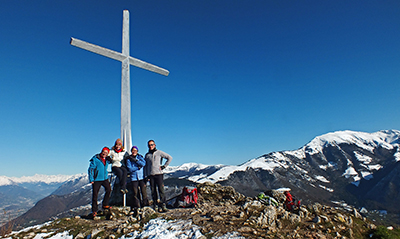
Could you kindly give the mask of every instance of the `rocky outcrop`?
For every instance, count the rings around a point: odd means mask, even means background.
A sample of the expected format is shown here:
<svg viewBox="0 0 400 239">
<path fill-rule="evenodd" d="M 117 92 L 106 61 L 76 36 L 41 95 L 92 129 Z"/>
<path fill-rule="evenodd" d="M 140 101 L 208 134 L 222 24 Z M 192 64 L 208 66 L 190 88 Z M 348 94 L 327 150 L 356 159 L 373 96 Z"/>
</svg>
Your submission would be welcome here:
<svg viewBox="0 0 400 239">
<path fill-rule="evenodd" d="M 180 227 L 182 231 L 179 238 L 210 238 L 229 235 L 241 236 L 245 238 L 365 238 L 374 230 L 375 226 L 354 209 L 349 211 L 316 203 L 302 206 L 293 212 L 286 211 L 282 205 L 276 206 L 267 205 L 254 198 L 248 197 L 238 192 L 233 187 L 216 184 L 206 183 L 197 185 L 199 199 L 196 208 L 179 208 L 171 209 L 164 213 L 157 213 L 151 207 L 146 207 L 133 214 L 128 207 L 121 207 L 113 208 L 111 220 L 104 220 L 105 215 L 100 214 L 92 221 L 81 216 L 59 219 L 35 229 L 28 230 L 11 236 L 21 238 L 34 238 L 37 234 L 49 232 L 55 235 L 66 231 L 75 238 L 119 238 L 123 236 L 134 238 L 136 237 L 145 238 L 146 227 L 150 227 L 154 220 L 165 220 L 162 222 L 171 225 L 164 230 Z"/>
</svg>

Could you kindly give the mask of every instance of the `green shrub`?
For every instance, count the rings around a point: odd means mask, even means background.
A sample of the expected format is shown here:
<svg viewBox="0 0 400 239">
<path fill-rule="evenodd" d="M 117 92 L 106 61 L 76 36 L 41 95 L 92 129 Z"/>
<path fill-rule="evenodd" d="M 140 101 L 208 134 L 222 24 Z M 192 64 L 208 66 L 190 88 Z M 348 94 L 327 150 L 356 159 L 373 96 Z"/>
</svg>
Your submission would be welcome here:
<svg viewBox="0 0 400 239">
<path fill-rule="evenodd" d="M 398 229 L 392 230 L 388 230 L 387 227 L 383 226 L 378 226 L 373 232 L 372 237 L 370 238 L 375 239 L 395 239 L 400 238 L 400 230 Z"/>
</svg>

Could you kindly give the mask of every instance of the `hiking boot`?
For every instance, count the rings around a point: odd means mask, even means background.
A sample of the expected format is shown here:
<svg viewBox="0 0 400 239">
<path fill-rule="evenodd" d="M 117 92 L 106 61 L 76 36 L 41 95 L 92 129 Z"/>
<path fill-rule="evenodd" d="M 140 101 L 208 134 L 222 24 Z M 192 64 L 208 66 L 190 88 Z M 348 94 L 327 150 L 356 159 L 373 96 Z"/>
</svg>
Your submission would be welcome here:
<svg viewBox="0 0 400 239">
<path fill-rule="evenodd" d="M 166 206 L 166 204 L 161 204 L 163 205 L 159 208 L 160 212 L 167 212 L 168 210 Z"/>
<path fill-rule="evenodd" d="M 94 220 L 97 215 L 97 212 L 93 212 L 87 217 Z"/>
<path fill-rule="evenodd" d="M 143 203 L 142 207 L 145 207 L 150 205 L 148 199 L 144 199 L 142 205 Z"/>
<path fill-rule="evenodd" d="M 150 206 L 152 207 L 154 211 L 158 212 L 158 207 L 159 206 L 155 205 Z"/>
</svg>

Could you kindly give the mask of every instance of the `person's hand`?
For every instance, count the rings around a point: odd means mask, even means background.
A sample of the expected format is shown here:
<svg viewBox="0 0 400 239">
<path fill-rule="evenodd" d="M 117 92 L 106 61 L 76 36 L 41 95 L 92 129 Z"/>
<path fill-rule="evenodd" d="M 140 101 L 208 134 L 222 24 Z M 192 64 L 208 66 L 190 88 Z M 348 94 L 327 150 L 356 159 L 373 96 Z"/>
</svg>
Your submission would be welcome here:
<svg viewBox="0 0 400 239">
<path fill-rule="evenodd" d="M 91 184 L 94 184 L 94 182 L 91 182 Z"/>
<path fill-rule="evenodd" d="M 134 162 L 137 162 L 138 160 L 135 156 L 131 155 L 128 156 L 129 160 L 130 160 Z"/>
</svg>

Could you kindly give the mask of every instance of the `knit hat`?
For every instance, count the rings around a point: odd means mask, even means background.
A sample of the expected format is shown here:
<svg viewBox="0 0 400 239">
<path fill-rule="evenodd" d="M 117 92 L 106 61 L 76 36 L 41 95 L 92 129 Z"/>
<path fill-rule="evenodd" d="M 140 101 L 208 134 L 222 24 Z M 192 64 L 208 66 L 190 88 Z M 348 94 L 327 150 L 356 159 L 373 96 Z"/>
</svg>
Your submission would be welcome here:
<svg viewBox="0 0 400 239">
<path fill-rule="evenodd" d="M 131 149 L 131 152 L 133 149 L 137 149 L 135 150 L 139 151 L 137 146 L 133 146 Z"/>
<path fill-rule="evenodd" d="M 105 151 L 110 152 L 110 149 L 108 147 L 104 147 L 101 152 Z"/>
<path fill-rule="evenodd" d="M 115 146 L 116 145 L 118 144 L 123 145 L 122 140 L 121 139 L 117 139 L 115 142 Z"/>
</svg>

